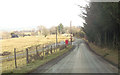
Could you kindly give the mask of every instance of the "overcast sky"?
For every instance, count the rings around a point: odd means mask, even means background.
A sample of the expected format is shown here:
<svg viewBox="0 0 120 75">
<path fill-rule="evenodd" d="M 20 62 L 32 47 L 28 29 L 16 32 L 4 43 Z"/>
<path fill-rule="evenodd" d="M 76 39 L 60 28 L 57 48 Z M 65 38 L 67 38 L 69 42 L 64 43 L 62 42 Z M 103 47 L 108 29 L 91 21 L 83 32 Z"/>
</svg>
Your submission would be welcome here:
<svg viewBox="0 0 120 75">
<path fill-rule="evenodd" d="M 59 23 L 61 23 L 65 26 L 69 26 L 70 25 L 70 21 L 72 21 L 72 25 L 77 26 L 83 26 L 82 22 L 84 22 L 85 21 L 78 16 L 81 12 L 80 8 L 76 5 L 80 5 L 85 6 L 86 2 L 85 0 L 0 0 L 0 30 L 20 30 L 36 28 L 37 26 L 42 25 L 46 26 L 48 28 L 59 25 Z"/>
</svg>

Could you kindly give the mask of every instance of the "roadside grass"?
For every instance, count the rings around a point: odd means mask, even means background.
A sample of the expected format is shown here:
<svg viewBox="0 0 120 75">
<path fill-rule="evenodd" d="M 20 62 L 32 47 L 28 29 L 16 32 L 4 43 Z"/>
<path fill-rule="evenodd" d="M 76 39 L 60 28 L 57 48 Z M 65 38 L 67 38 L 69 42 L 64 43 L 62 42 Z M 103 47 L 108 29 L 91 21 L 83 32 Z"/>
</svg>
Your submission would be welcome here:
<svg viewBox="0 0 120 75">
<path fill-rule="evenodd" d="M 3 75 L 5 74 L 6 75 L 14 75 L 14 73 L 20 73 L 18 74 L 22 73 L 20 74 L 23 75 L 23 73 L 27 73 L 37 68 L 42 65 L 55 58 L 61 55 L 70 50 L 73 46 L 69 45 L 68 47 L 62 50 L 59 50 L 58 48 L 57 52 L 56 52 L 52 54 L 47 55 L 49 56 L 45 56 L 43 60 L 40 60 L 40 59 L 32 62 L 26 65 L 27 66 L 20 67 L 16 69 L 12 70 L 14 71 L 9 71 L 3 72 Z"/>
<path fill-rule="evenodd" d="M 89 43 L 89 45 L 92 49 L 92 50 L 106 59 L 110 61 L 115 64 L 118 64 L 118 50 L 114 50 L 106 48 L 101 48 L 97 46 L 92 43 Z M 120 59 L 119 58 L 119 60 L 120 60 Z"/>
<path fill-rule="evenodd" d="M 13 59 L 9 59 L 9 60 L 2 61 L 2 72 L 12 71 L 12 70 L 16 69 L 15 66 L 15 62 L 14 57 Z M 17 67 L 22 67 L 26 65 L 26 54 L 25 56 L 19 57 L 18 57 L 16 61 L 17 61 Z M 39 52 L 39 56 L 43 56 L 43 52 L 41 52 L 43 51 Z M 36 55 L 36 53 L 32 54 L 29 54 L 29 58 L 31 55 Z M 56 49 L 55 52 L 58 52 L 59 50 L 60 49 Z M 33 59 L 32 59 L 31 61 L 37 61 Z M 54 50 L 52 50 L 52 53 L 54 53 Z M 50 50 L 49 53 L 50 55 Z M 45 56 L 45 51 L 44 54 Z"/>
</svg>

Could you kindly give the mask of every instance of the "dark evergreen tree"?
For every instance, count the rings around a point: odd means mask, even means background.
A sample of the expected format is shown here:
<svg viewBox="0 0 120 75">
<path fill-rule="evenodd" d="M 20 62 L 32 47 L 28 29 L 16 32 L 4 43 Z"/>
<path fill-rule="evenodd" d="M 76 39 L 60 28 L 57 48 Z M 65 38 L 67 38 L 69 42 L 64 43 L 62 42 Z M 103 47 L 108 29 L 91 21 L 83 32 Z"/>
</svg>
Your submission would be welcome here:
<svg viewBox="0 0 120 75">
<path fill-rule="evenodd" d="M 88 6 L 85 8 L 87 12 L 84 12 L 81 14 L 85 16 L 81 16 L 85 19 L 86 23 L 84 23 L 84 27 L 83 29 L 86 34 L 87 37 L 90 42 L 94 42 L 95 44 L 100 46 L 103 47 L 115 48 L 119 50 L 120 50 L 120 3 L 114 2 L 93 2 L 89 4 L 91 5 L 89 6 Z"/>
</svg>

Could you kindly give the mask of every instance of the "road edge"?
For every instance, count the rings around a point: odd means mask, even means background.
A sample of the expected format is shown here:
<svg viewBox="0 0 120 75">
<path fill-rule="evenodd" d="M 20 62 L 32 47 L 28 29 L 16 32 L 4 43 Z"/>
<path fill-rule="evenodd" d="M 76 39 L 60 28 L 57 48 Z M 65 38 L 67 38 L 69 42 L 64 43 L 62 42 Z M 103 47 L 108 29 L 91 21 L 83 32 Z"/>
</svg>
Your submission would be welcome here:
<svg viewBox="0 0 120 75">
<path fill-rule="evenodd" d="M 102 56 L 94 51 L 89 45 L 88 42 L 87 43 L 84 39 L 86 45 L 88 49 L 96 55 L 100 57 L 104 60 L 108 62 L 112 65 L 119 69 L 120 71 L 120 66 L 119 68 L 118 64 L 116 64 L 107 59 L 106 59 Z"/>
<path fill-rule="evenodd" d="M 25 74 L 26 75 L 28 75 L 34 72 L 39 68 L 46 67 L 48 65 L 52 63 L 52 65 L 53 65 L 60 61 L 61 60 L 63 60 L 61 59 L 65 57 L 75 49 L 75 45 L 73 45 L 73 47 L 69 50 L 61 55 L 56 57 L 56 58 L 50 60 L 43 64 L 39 66 L 35 69 L 32 70 Z M 55 61 L 54 62 L 54 63 L 51 62 Z M 40 71 L 42 71 L 41 69 Z"/>
</svg>

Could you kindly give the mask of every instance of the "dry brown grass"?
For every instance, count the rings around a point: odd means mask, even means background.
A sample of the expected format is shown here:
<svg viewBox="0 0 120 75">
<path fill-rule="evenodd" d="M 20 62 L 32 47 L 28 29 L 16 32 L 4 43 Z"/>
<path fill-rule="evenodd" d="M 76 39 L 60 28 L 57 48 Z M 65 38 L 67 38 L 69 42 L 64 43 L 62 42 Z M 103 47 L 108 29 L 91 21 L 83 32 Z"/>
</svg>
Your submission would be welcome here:
<svg viewBox="0 0 120 75">
<path fill-rule="evenodd" d="M 25 63 L 26 60 L 24 58 L 20 59 L 17 60 L 18 64 L 19 64 L 17 69 L 16 67 L 15 69 L 14 63 L 13 65 L 14 61 L 8 62 L 5 63 L 3 67 L 2 72 L 5 73 L 27 73 L 34 69 L 35 69 L 39 66 L 51 60 L 52 59 L 53 59 L 61 55 L 71 49 L 72 47 L 74 47 L 69 45 L 68 47 L 62 50 L 59 49 L 59 48 L 55 50 L 55 51 L 54 53 L 54 49 L 52 54 L 50 53 L 49 55 L 45 55 L 44 60 L 40 60 L 40 59 L 34 61 L 28 64 Z M 21 63 L 20 64 L 20 62 L 21 62 Z M 5 65 L 6 64 L 8 65 Z M 10 65 L 11 65 L 11 66 L 10 67 Z M 8 66 L 8 67 L 7 68 L 7 66 Z M 13 75 L 14 74 L 12 74 L 12 75 Z"/>
<path fill-rule="evenodd" d="M 46 37 L 38 36 L 32 36 L 26 37 L 16 38 L 8 39 L 0 40 L 0 41 L 2 44 L 2 52 L 7 51 L 11 52 L 13 54 L 14 51 L 12 50 L 15 48 L 17 48 L 17 52 L 18 51 L 24 50 L 25 53 L 25 48 L 27 48 L 35 45 L 42 44 L 47 44 L 54 43 L 57 41 L 55 40 L 56 36 L 54 35 L 50 35 Z M 7 69 L 7 71 L 15 69 L 15 64 L 13 59 L 9 60 L 10 61 L 7 60 L 2 62 L 2 71 L 6 71 Z M 24 56 L 23 58 L 19 58 L 19 60 L 17 57 L 17 63 L 18 67 L 22 67 L 22 66 L 26 65 L 26 59 Z M 65 41 L 65 39 L 69 39 L 71 37 L 67 37 L 60 35 L 58 37 L 58 42 L 63 41 Z"/>
<path fill-rule="evenodd" d="M 90 46 L 92 48 L 92 50 L 94 50 L 98 54 L 102 56 L 105 56 L 104 58 L 114 63 L 114 64 L 118 64 L 118 50 L 112 50 L 112 49 L 111 50 L 107 48 L 101 48 L 91 43 L 89 43 Z M 106 54 L 108 54 L 107 56 Z M 106 56 L 105 55 L 106 55 Z"/>
<path fill-rule="evenodd" d="M 7 51 L 13 53 L 13 49 L 16 48 L 17 48 L 17 51 L 19 51 L 28 47 L 29 47 L 40 44 L 47 44 L 54 43 L 57 41 L 55 40 L 56 36 L 54 35 L 50 35 L 46 37 L 38 36 L 31 36 L 16 38 L 15 38 L 0 40 L 0 41 L 2 45 L 2 52 Z M 66 36 L 59 35 L 58 38 L 58 42 L 63 41 L 66 39 L 69 39 L 69 37 L 64 37 Z"/>
</svg>

